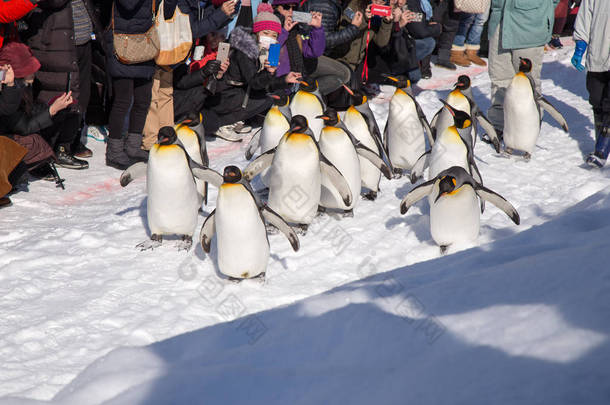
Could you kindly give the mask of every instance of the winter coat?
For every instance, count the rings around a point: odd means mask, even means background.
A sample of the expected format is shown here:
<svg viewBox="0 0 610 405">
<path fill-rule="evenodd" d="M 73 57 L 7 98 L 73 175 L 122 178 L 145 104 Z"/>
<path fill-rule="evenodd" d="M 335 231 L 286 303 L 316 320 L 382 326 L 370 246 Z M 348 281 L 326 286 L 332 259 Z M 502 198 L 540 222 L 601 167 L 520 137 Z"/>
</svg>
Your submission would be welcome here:
<svg viewBox="0 0 610 405">
<path fill-rule="evenodd" d="M 16 31 L 14 26 L 14 22 L 22 18 L 36 6 L 31 0 L 6 0 L 1 2 L 0 3 L 0 47 L 2 47 L 4 40 L 10 36 L 14 35 Z"/>
<path fill-rule="evenodd" d="M 229 22 L 229 19 L 220 8 L 209 6 L 205 8 L 199 8 L 199 0 L 164 0 L 164 15 L 166 19 L 172 18 L 176 5 L 182 13 L 189 15 L 193 39 L 202 37 L 211 32 L 216 30 L 224 24 Z M 201 19 L 199 17 L 201 13 Z"/>
<path fill-rule="evenodd" d="M 349 51 L 337 60 L 346 63 L 353 71 L 364 59 L 367 46 L 367 36 L 369 43 L 374 43 L 380 48 L 385 47 L 389 43 L 391 36 L 393 24 L 382 19 L 373 17 L 371 24 L 371 30 L 367 29 L 368 23 L 364 17 L 363 19 L 358 36 L 351 42 Z M 352 10 L 364 12 L 358 8 L 359 0 L 352 0 L 349 5 Z"/>
<path fill-rule="evenodd" d="M 226 114 L 240 110 L 246 94 L 246 89 L 250 88 L 250 97 L 258 96 L 267 91 L 272 91 L 287 87 L 284 77 L 278 77 L 263 69 L 259 60 L 259 47 L 249 28 L 238 26 L 232 32 L 230 38 L 231 51 L 230 56 L 230 66 L 218 84 L 216 94 L 221 98 L 214 103 L 218 105 L 214 109 L 220 114 Z"/>
<path fill-rule="evenodd" d="M 118 33 L 135 34 L 139 34 L 147 32 L 154 25 L 153 5 L 153 1 L 155 1 L 155 13 L 161 0 L 115 0 L 113 5 L 114 9 L 114 31 Z M 111 77 L 118 78 L 130 78 L 151 79 L 155 71 L 155 64 L 153 60 L 137 64 L 124 64 L 118 61 L 114 52 L 112 29 L 107 29 L 104 34 L 104 40 L 106 44 L 107 54 L 107 70 Z"/>
<path fill-rule="evenodd" d="M 321 28 L 311 28 L 307 37 L 302 36 L 299 34 L 298 40 L 304 58 L 317 58 L 323 55 L 326 46 L 324 29 L 320 27 Z M 289 73 L 291 69 L 288 50 L 286 46 L 286 42 L 290 33 L 283 28 L 278 38 L 278 42 L 281 46 L 279 64 L 276 74 L 278 76 L 283 76 Z M 292 29 L 298 29 L 296 27 Z"/>
<path fill-rule="evenodd" d="M 24 157 L 27 152 L 27 150 L 9 138 L 4 136 L 0 136 L 0 197 L 4 196 L 11 191 L 12 185 L 9 180 L 9 175 Z"/>
<path fill-rule="evenodd" d="M 360 29 L 352 24 L 346 19 L 342 19 L 343 12 L 344 8 L 339 0 L 307 0 L 303 6 L 303 10 L 309 12 L 316 11 L 322 13 L 322 26 L 325 34 L 326 48 L 324 54 L 331 57 L 343 56 L 347 51 L 352 41 L 357 38 L 360 33 Z"/>
<path fill-rule="evenodd" d="M 542 46 L 550 41 L 554 22 L 554 10 L 559 0 L 491 0 L 491 10 L 488 25 L 488 34 L 490 38 L 501 23 L 500 42 L 502 47 L 506 49 L 516 49 L 537 47 Z"/>
<path fill-rule="evenodd" d="M 205 86 L 209 78 L 203 75 L 203 70 L 197 70 L 189 73 L 189 68 L 186 64 L 182 64 L 175 69 L 173 73 L 173 86 L 174 116 L 178 119 L 184 116 L 190 112 L 202 111 L 209 93 Z"/>
<path fill-rule="evenodd" d="M 38 102 L 46 103 L 51 99 L 63 93 L 67 82 L 67 74 L 71 71 L 71 89 L 74 100 L 78 100 L 81 86 L 77 59 L 77 51 L 74 39 L 74 27 L 71 0 L 43 0 L 38 3 L 38 7 L 31 12 L 27 18 L 28 30 L 21 34 L 23 38 L 41 64 L 41 68 L 36 74 L 36 85 Z M 102 31 L 90 0 L 83 0 L 91 19 L 96 38 L 101 38 Z"/>
<path fill-rule="evenodd" d="M 575 23 L 573 36 L 574 40 L 580 40 L 584 41 L 588 44 L 586 60 L 586 69 L 592 72 L 605 72 L 610 70 L 610 2 L 607 0 L 582 0 Z"/>
<path fill-rule="evenodd" d="M 411 37 L 415 39 L 421 39 L 429 37 L 436 37 L 440 36 L 442 30 L 442 26 L 440 23 L 434 24 L 430 24 L 430 22 L 425 20 L 425 14 L 422 21 L 416 22 L 410 22 L 402 29 L 406 29 Z M 420 0 L 408 0 L 407 3 L 408 9 L 414 12 L 423 13 Z"/>
<path fill-rule="evenodd" d="M 4 85 L 0 85 L 3 87 L 0 91 L 0 117 L 12 114 L 18 110 L 20 105 L 23 92 L 23 88 L 16 83 L 11 87 Z"/>
<path fill-rule="evenodd" d="M 49 108 L 46 104 L 34 103 L 31 114 L 27 114 L 24 110 L 20 108 L 16 111 L 10 114 L 4 115 L 0 115 L 0 134 L 5 135 L 23 135 L 23 136 L 35 133 L 39 133 L 44 129 L 53 125 L 53 122 L 49 112 Z M 26 91 L 31 91 L 31 89 L 26 89 Z"/>
</svg>

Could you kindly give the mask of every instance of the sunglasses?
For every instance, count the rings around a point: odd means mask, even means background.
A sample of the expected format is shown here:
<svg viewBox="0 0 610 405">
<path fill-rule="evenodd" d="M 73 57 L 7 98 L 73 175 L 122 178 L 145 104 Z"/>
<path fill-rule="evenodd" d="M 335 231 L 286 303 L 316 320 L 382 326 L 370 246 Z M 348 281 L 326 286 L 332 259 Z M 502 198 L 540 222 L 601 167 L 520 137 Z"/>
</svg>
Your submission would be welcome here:
<svg viewBox="0 0 610 405">
<path fill-rule="evenodd" d="M 295 4 L 284 4 L 279 6 L 286 10 L 295 10 L 297 7 L 297 5 Z"/>
</svg>

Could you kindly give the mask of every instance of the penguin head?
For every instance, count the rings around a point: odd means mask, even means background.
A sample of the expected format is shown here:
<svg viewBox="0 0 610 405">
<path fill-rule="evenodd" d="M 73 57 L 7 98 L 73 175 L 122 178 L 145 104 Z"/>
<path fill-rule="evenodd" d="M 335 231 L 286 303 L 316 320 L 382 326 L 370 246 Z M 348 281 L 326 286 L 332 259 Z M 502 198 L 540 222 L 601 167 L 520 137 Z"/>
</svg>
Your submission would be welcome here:
<svg viewBox="0 0 610 405">
<path fill-rule="evenodd" d="M 464 129 L 472 125 L 472 120 L 470 115 L 463 111 L 454 108 L 446 102 L 444 100 L 440 99 L 444 106 L 450 113 L 453 117 L 455 126 L 460 129 Z"/>
<path fill-rule="evenodd" d="M 198 125 L 202 122 L 202 115 L 201 113 L 193 112 L 189 112 L 182 120 L 180 123 L 186 125 L 190 127 L 194 127 Z"/>
<path fill-rule="evenodd" d="M 283 93 L 279 94 L 268 94 L 269 97 L 273 99 L 273 104 L 279 107 L 287 106 L 289 102 L 289 97 L 286 93 Z"/>
<path fill-rule="evenodd" d="M 299 90 L 302 90 L 308 92 L 313 92 L 317 90 L 318 88 L 318 84 L 317 80 L 312 79 L 308 81 L 304 80 L 299 81 Z"/>
<path fill-rule="evenodd" d="M 347 91 L 350 96 L 350 103 L 353 105 L 361 105 L 367 102 L 367 98 L 365 94 L 358 90 L 353 90 L 349 87 L 347 85 L 343 84 L 344 89 Z"/>
<path fill-rule="evenodd" d="M 435 203 L 442 196 L 447 194 L 451 195 L 458 191 L 463 185 L 468 184 L 474 187 L 475 181 L 469 173 L 461 166 L 453 166 L 438 174 L 437 178 L 439 187 L 438 195 L 435 200 Z"/>
<path fill-rule="evenodd" d="M 304 132 L 306 131 L 308 127 L 308 123 L 306 118 L 302 115 L 296 115 L 291 118 L 289 132 Z"/>
<path fill-rule="evenodd" d="M 337 125 L 339 121 L 339 117 L 337 111 L 331 107 L 327 108 L 323 115 L 322 115 L 315 117 L 324 120 L 326 125 L 329 126 L 335 126 Z"/>
<path fill-rule="evenodd" d="M 532 63 L 530 59 L 526 58 L 521 58 L 520 56 L 519 70 L 520 72 L 527 73 L 531 72 L 532 68 Z"/>
<path fill-rule="evenodd" d="M 394 76 L 383 74 L 382 76 L 386 78 L 386 82 L 382 84 L 386 84 L 392 85 L 398 88 L 406 88 L 410 87 L 411 83 L 408 77 L 400 75 L 396 76 Z"/>
<path fill-rule="evenodd" d="M 242 178 L 242 174 L 240 169 L 236 166 L 232 165 L 224 167 L 223 177 L 223 181 L 226 183 L 235 183 L 239 182 Z"/>
<path fill-rule="evenodd" d="M 436 203 L 442 196 L 446 194 L 450 194 L 456 190 L 457 183 L 456 178 L 450 175 L 445 175 L 440 177 L 438 194 L 435 200 Z"/>
<path fill-rule="evenodd" d="M 158 139 L 157 143 L 161 145 L 171 145 L 175 143 L 177 139 L 177 135 L 176 132 L 173 127 L 169 126 L 165 126 L 160 129 L 158 135 Z"/>
<path fill-rule="evenodd" d="M 464 90 L 469 89 L 471 85 L 471 81 L 470 78 L 466 75 L 460 75 L 457 80 L 455 84 L 455 89 Z"/>
</svg>

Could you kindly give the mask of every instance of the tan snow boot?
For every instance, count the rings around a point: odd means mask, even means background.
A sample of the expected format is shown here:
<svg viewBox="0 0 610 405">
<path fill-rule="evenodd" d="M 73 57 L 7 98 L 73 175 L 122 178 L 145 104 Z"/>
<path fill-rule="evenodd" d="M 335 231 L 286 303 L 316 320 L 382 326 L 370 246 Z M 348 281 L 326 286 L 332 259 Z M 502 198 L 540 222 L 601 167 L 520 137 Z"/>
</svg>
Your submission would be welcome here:
<svg viewBox="0 0 610 405">
<path fill-rule="evenodd" d="M 479 46 L 466 45 L 466 49 L 465 54 L 467 59 L 473 63 L 480 66 L 485 66 L 487 65 L 486 61 L 479 57 L 478 54 Z"/>
<path fill-rule="evenodd" d="M 466 67 L 470 66 L 471 62 L 470 61 L 466 56 L 464 52 L 465 47 L 457 47 L 454 45 L 451 50 L 451 52 L 450 61 L 455 64 L 461 66 Z"/>
</svg>

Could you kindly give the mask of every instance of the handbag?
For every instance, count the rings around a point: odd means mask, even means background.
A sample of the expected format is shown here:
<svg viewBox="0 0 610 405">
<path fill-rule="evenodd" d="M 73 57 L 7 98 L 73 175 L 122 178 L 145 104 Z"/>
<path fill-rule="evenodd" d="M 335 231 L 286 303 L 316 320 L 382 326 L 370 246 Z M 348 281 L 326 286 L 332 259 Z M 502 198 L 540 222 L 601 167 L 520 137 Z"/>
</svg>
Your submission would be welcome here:
<svg viewBox="0 0 610 405">
<path fill-rule="evenodd" d="M 454 6 L 455 12 L 461 12 L 473 14 L 478 14 L 486 12 L 489 10 L 491 0 L 454 0 Z"/>
<path fill-rule="evenodd" d="M 160 39 L 159 48 L 159 52 L 154 59 L 158 66 L 167 66 L 180 63 L 186 59 L 189 55 L 193 42 L 192 34 L 189 15 L 182 13 L 177 4 L 172 19 L 165 20 L 164 15 L 164 8 L 162 0 L 159 8 L 159 12 L 156 18 L 155 26 Z"/>
<path fill-rule="evenodd" d="M 117 33 L 114 29 L 114 11 L 115 5 L 113 2 L 112 15 L 112 28 L 114 52 L 118 60 L 124 64 L 136 64 L 152 60 L 159 54 L 159 36 L 154 23 L 155 19 L 155 0 L 152 0 L 152 16 L 153 24 L 145 33 L 135 34 Z"/>
</svg>

